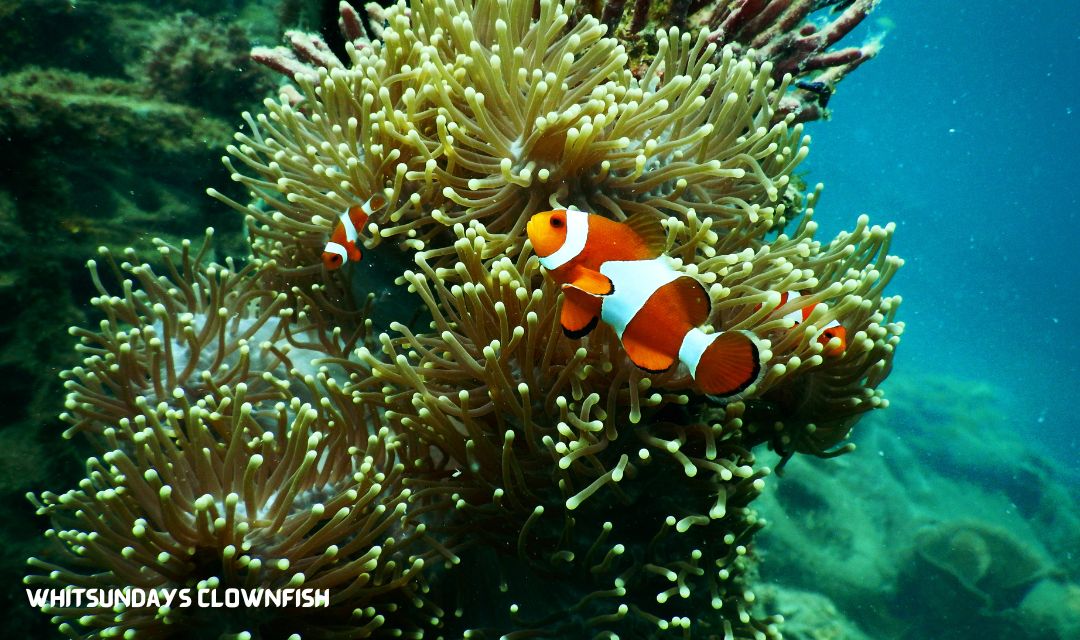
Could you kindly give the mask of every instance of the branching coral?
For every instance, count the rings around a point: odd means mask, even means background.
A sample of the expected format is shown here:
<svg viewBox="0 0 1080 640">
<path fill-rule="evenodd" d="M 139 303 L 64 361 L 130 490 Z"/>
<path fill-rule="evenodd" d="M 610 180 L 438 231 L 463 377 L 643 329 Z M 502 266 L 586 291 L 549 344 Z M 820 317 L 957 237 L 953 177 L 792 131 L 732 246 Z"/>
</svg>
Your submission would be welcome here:
<svg viewBox="0 0 1080 640">
<path fill-rule="evenodd" d="M 781 113 L 792 113 L 800 123 L 829 115 L 826 105 L 840 81 L 857 67 L 878 54 L 881 40 L 873 38 L 861 46 L 838 49 L 829 49 L 854 30 L 877 5 L 880 0 L 741 0 L 737 2 L 716 2 L 701 10 L 693 19 L 712 31 L 709 37 L 715 41 L 734 44 L 737 50 L 756 60 L 774 62 L 773 72 L 778 78 L 788 73 L 799 80 L 790 95 L 784 97 Z M 812 20 L 818 10 L 830 8 L 830 16 L 823 20 Z"/>
</svg>

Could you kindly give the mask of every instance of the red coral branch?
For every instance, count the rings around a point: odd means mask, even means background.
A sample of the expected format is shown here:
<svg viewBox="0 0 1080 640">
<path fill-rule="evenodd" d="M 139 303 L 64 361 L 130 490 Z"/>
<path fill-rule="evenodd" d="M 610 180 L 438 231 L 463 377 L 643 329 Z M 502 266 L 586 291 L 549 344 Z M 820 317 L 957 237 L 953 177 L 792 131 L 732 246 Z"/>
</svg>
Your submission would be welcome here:
<svg viewBox="0 0 1080 640">
<path fill-rule="evenodd" d="M 757 60 L 773 62 L 773 77 L 779 80 L 790 73 L 797 89 L 783 101 L 782 109 L 796 113 L 797 121 L 805 121 L 827 116 L 826 104 L 839 81 L 862 63 L 876 55 L 880 45 L 875 40 L 861 46 L 834 50 L 829 49 L 846 36 L 866 18 L 881 0 L 855 0 L 841 11 L 833 11 L 822 25 L 811 20 L 825 10 L 818 0 L 737 0 L 731 3 L 718 3 L 707 15 L 700 17 L 700 22 L 712 28 L 710 39 L 720 45 L 733 45 L 737 51 L 752 54 Z"/>
<path fill-rule="evenodd" d="M 250 55 L 252 60 L 278 72 L 296 82 L 297 75 L 312 74 L 315 70 L 298 60 L 292 51 L 282 46 L 271 48 L 259 46 L 253 48 Z"/>
<path fill-rule="evenodd" d="M 297 57 L 303 62 L 309 63 L 315 67 L 338 68 L 343 66 L 341 62 L 321 37 L 317 34 L 298 31 L 287 31 L 286 35 Z"/>
<path fill-rule="evenodd" d="M 362 19 L 356 10 L 347 2 L 343 0 L 339 3 L 339 28 L 348 41 L 357 41 L 365 36 Z"/>
</svg>

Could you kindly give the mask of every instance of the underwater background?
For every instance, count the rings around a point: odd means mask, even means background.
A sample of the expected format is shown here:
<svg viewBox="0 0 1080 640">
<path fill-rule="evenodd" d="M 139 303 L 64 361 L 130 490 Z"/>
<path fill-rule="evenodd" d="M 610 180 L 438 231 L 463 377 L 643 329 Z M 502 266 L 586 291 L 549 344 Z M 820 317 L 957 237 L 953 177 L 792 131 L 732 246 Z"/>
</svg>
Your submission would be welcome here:
<svg viewBox="0 0 1080 640">
<path fill-rule="evenodd" d="M 913 363 L 899 371 L 900 376 L 932 372 L 994 384 L 1003 401 L 1016 405 L 1004 421 L 1010 431 L 1030 439 L 1073 472 L 1079 468 L 1077 421 L 1070 399 L 1076 383 L 1079 342 L 1069 329 L 1077 310 L 1077 274 L 1059 268 L 1075 251 L 1070 230 L 1078 216 L 1078 168 L 1067 160 L 1080 135 L 1076 111 L 1080 88 L 1071 80 L 1080 64 L 1080 36 L 1077 6 L 1037 3 L 1024 11 L 1007 2 L 984 2 L 977 7 L 918 1 L 884 4 L 879 11 L 891 28 L 883 53 L 838 95 L 846 115 L 837 110 L 835 123 L 814 124 L 814 150 L 808 161 L 812 172 L 825 180 L 828 202 L 849 217 L 863 211 L 888 212 L 905 233 L 897 234 L 896 249 L 908 262 L 900 278 L 910 322 L 899 361 Z M 844 220 L 844 214 L 830 216 L 822 225 Z"/>
<path fill-rule="evenodd" d="M 857 451 L 835 459 L 794 456 L 781 476 L 772 475 L 753 507 L 769 522 L 756 536 L 758 604 L 786 618 L 783 637 L 799 639 L 1080 638 L 1080 428 L 1075 409 L 1080 343 L 1075 334 L 1080 279 L 1072 265 L 1080 179 L 1073 158 L 1079 137 L 1080 9 L 1071 3 L 955 3 L 885 0 L 844 43 L 853 44 L 884 33 L 882 51 L 845 80 L 830 101 L 831 118 L 807 124 L 811 153 L 798 170 L 808 184 L 825 183 L 816 218 L 823 239 L 849 228 L 862 212 L 897 226 L 890 252 L 906 260 L 888 291 L 903 298 L 904 335 L 884 390 L 891 404 L 864 417 L 850 435 Z M 0 453 L 5 541 L 1 566 L 5 609 L 2 626 L 28 637 L 61 637 L 46 615 L 31 610 L 21 589 L 27 557 L 47 554 L 47 519 L 37 515 L 24 494 L 75 487 L 93 450 L 80 440 L 61 439 L 64 392 L 57 375 L 77 362 L 67 327 L 97 323 L 86 301 L 97 294 L 84 266 L 100 245 L 154 254 L 149 238 L 197 239 L 208 224 L 216 227 L 215 260 L 246 253 L 240 217 L 204 194 L 211 187 L 242 203 L 247 191 L 232 182 L 219 160 L 245 109 L 255 111 L 280 81 L 276 74 L 247 62 L 252 45 L 277 46 L 286 28 L 314 30 L 336 22 L 337 2 L 174 2 L 167 9 L 121 0 L 110 2 L 7 2 L 0 5 L 0 144 L 0 303 L 11 310 L 0 335 L 1 406 Z M 762 462 L 776 465 L 778 456 L 762 451 Z"/>
</svg>

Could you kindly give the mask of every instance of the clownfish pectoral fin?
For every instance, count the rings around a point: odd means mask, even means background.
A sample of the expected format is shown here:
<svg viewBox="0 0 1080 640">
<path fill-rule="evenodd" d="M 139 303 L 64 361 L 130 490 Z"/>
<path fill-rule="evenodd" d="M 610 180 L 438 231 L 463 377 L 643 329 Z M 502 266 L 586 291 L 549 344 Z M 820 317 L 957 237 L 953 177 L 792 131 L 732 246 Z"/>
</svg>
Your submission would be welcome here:
<svg viewBox="0 0 1080 640">
<path fill-rule="evenodd" d="M 585 293 L 595 296 L 607 296 L 614 292 L 614 286 L 611 280 L 598 271 L 584 268 L 577 268 L 574 271 L 570 280 L 567 285 L 575 288 Z"/>
<path fill-rule="evenodd" d="M 701 390 L 708 394 L 732 399 L 747 389 L 758 380 L 762 372 L 759 348 L 753 335 L 744 331 L 731 331 L 708 335 L 696 328 L 688 332 L 680 349 L 680 358 L 687 366 Z"/>
<path fill-rule="evenodd" d="M 626 331 L 622 337 L 623 347 L 631 361 L 638 367 L 650 373 L 660 373 L 670 368 L 675 362 L 676 358 L 651 345 L 646 342 L 635 337 L 634 332 Z"/>
<path fill-rule="evenodd" d="M 636 213 L 623 222 L 639 239 L 643 246 L 645 253 L 637 259 L 653 259 L 658 257 L 665 251 L 667 243 L 667 236 L 659 218 L 652 214 L 644 213 Z"/>
<path fill-rule="evenodd" d="M 563 299 L 560 317 L 560 322 L 565 335 L 572 339 L 577 339 L 589 334 L 597 326 L 599 319 L 599 300 L 593 296 L 569 285 L 563 285 Z"/>
</svg>

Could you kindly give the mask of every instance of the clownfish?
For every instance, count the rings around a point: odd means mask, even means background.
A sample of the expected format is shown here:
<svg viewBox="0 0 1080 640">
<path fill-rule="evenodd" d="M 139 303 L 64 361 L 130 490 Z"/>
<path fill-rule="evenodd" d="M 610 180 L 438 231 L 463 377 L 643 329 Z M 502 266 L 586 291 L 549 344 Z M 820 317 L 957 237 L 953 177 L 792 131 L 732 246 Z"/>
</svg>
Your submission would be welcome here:
<svg viewBox="0 0 1080 640">
<path fill-rule="evenodd" d="M 386 204 L 386 200 L 381 194 L 376 194 L 367 200 L 364 204 L 350 207 L 339 215 L 339 222 L 335 227 L 322 253 L 322 261 L 325 268 L 332 271 L 338 269 L 347 261 L 360 261 L 362 254 L 358 239 L 358 230 L 363 228 L 370 216 Z"/>
<path fill-rule="evenodd" d="M 835 356 L 841 354 L 846 348 L 846 330 L 838 320 L 834 319 L 825 325 L 817 339 L 825 348 L 826 355 Z M 785 314 L 782 318 L 792 320 L 796 326 L 806 320 L 819 302 Z M 795 300 L 802 296 L 802 292 L 781 292 L 780 307 L 790 300 Z M 839 345 L 829 350 L 828 345 L 833 337 L 839 338 Z"/>
<path fill-rule="evenodd" d="M 541 265 L 563 289 L 563 303 L 560 320 L 565 335 L 579 339 L 593 330 L 601 319 L 610 326 L 619 337 L 630 360 L 642 370 L 659 373 L 682 361 L 700 389 L 706 393 L 732 400 L 757 381 L 762 371 L 759 347 L 751 332 L 730 331 L 707 334 L 699 328 L 710 317 L 711 301 L 708 292 L 698 280 L 676 269 L 663 251 L 666 241 L 664 231 L 655 218 L 639 215 L 622 222 L 572 209 L 536 213 L 527 224 L 527 233 Z"/>
</svg>

